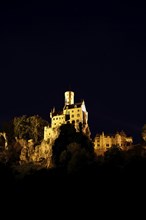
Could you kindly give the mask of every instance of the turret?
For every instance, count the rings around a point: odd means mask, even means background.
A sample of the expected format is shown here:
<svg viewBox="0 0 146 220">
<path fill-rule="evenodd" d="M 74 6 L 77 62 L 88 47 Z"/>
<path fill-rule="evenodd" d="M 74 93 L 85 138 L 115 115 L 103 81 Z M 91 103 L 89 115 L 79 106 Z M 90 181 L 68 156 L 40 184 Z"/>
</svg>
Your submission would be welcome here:
<svg viewBox="0 0 146 220">
<path fill-rule="evenodd" d="M 65 105 L 69 105 L 74 104 L 74 92 L 72 91 L 66 91 L 64 95 L 65 95 Z"/>
</svg>

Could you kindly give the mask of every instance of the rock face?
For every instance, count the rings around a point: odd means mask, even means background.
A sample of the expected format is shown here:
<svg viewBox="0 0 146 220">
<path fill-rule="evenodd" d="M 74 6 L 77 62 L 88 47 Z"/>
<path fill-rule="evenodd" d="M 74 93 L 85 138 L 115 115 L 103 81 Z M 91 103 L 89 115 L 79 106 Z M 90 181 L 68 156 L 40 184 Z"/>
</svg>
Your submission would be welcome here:
<svg viewBox="0 0 146 220">
<path fill-rule="evenodd" d="M 22 140 L 24 141 L 21 140 L 21 145 L 22 147 L 20 157 L 20 164 L 30 163 L 39 164 L 43 166 L 48 168 L 52 166 L 52 146 L 55 140 L 56 139 L 51 139 L 48 141 L 43 140 L 40 145 L 35 145 L 33 141 L 33 140 L 26 141 Z M 20 143 L 20 140 L 19 141 Z"/>
<path fill-rule="evenodd" d="M 5 132 L 0 132 L 0 147 L 4 149 L 7 149 L 8 143 L 7 139 L 6 134 Z"/>
<path fill-rule="evenodd" d="M 46 142 L 47 141 L 42 141 L 41 144 L 36 146 L 34 150 L 35 151 L 31 151 L 30 156 L 30 160 L 35 163 L 40 163 L 44 166 L 46 167 L 50 167 L 51 165 L 52 148 L 52 145 L 51 144 Z"/>
</svg>

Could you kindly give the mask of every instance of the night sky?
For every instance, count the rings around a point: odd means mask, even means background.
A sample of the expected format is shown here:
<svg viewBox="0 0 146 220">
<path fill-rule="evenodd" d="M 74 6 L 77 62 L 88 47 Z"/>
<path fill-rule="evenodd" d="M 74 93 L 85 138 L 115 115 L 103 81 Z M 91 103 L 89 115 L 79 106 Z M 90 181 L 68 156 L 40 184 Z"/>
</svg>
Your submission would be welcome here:
<svg viewBox="0 0 146 220">
<path fill-rule="evenodd" d="M 145 108 L 146 82 L 145 76 L 146 70 L 146 6 L 139 1 L 126 3 L 123 1 L 108 1 L 82 2 L 82 4 L 78 1 L 62 1 L 51 3 L 44 3 L 41 1 L 29 1 L 29 3 L 12 1 L 12 3 L 0 3 L 0 92 L 1 96 L 0 105 L 0 122 L 11 119 L 16 116 L 37 114 L 50 122 L 49 114 L 52 107 L 55 106 L 57 110 L 62 110 L 64 103 L 64 92 L 70 88 L 75 92 L 75 103 L 84 98 L 89 117 L 89 124 L 92 136 L 99 132 L 112 133 L 123 130 L 129 135 L 131 135 L 137 140 L 140 136 L 142 126 L 146 123 L 146 106 Z"/>
</svg>

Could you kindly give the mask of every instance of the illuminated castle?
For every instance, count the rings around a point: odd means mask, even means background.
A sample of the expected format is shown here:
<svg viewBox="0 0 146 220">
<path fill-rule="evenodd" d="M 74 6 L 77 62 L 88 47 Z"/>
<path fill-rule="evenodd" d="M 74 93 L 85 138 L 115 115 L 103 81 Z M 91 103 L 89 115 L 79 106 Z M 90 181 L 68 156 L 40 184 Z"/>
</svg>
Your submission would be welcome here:
<svg viewBox="0 0 146 220">
<path fill-rule="evenodd" d="M 94 142 L 94 148 L 95 152 L 99 155 L 101 154 L 101 155 L 110 148 L 115 145 L 115 146 L 119 146 L 122 150 L 125 150 L 133 144 L 133 139 L 130 135 L 130 137 L 126 137 L 128 136 L 122 131 L 120 132 L 118 132 L 114 135 L 105 135 L 103 131 L 102 134 L 97 134 L 94 139 L 93 144 Z"/>
<path fill-rule="evenodd" d="M 62 111 L 58 112 L 53 108 L 50 113 L 51 123 L 51 125 L 44 128 L 44 140 L 47 141 L 51 139 L 52 138 L 54 139 L 58 134 L 58 128 L 63 124 L 69 123 L 74 124 L 75 127 L 78 132 L 79 128 L 79 125 L 82 124 L 82 129 L 84 133 L 88 133 L 89 135 L 88 117 L 88 112 L 87 112 L 84 100 L 80 101 L 82 102 L 74 103 L 74 92 L 72 91 L 67 91 L 64 93 L 65 101 L 64 106 Z"/>
</svg>

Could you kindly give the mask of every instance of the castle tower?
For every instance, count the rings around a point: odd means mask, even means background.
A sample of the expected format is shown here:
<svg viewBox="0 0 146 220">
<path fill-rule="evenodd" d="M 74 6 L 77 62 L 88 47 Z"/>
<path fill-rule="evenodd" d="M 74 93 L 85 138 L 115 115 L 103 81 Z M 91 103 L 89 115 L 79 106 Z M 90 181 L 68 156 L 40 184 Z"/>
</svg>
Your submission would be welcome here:
<svg viewBox="0 0 146 220">
<path fill-rule="evenodd" d="M 65 106 L 68 105 L 74 104 L 74 92 L 72 91 L 67 91 L 64 93 L 65 97 Z"/>
</svg>

